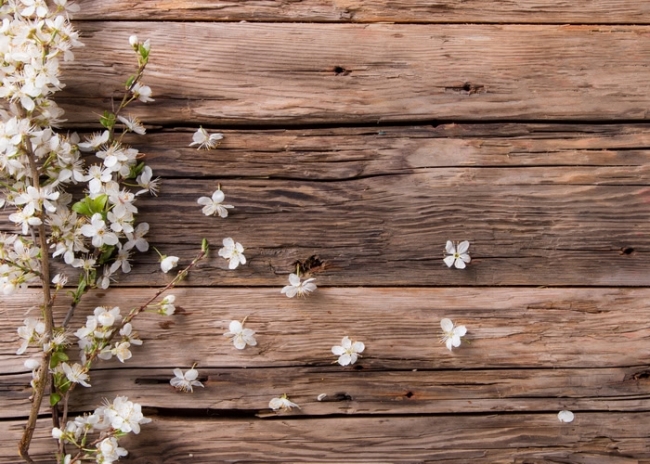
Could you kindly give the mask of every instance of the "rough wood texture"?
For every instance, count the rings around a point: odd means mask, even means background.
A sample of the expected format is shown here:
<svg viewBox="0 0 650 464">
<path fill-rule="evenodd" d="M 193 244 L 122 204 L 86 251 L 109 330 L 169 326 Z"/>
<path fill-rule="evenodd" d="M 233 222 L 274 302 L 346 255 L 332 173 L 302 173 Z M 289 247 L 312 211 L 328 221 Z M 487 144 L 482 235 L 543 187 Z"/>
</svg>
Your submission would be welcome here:
<svg viewBox="0 0 650 464">
<path fill-rule="evenodd" d="M 455 464 L 461 462 L 514 463 L 541 463 L 550 462 L 604 464 L 620 464 L 647 463 L 650 458 L 649 435 L 650 416 L 647 412 L 635 414 L 633 421 L 627 413 L 586 413 L 571 424 L 559 424 L 556 411 L 542 414 L 492 414 L 475 416 L 455 415 L 425 415 L 402 418 L 385 417 L 325 418 L 299 418 L 300 414 L 282 415 L 275 420 L 257 420 L 246 418 L 196 418 L 154 417 L 155 421 L 143 428 L 141 434 L 123 441 L 130 451 L 129 462 L 164 464 L 194 462 L 428 462 Z M 51 445 L 52 438 L 43 433 L 48 424 L 42 420 L 33 448 L 41 458 L 38 462 L 52 462 L 42 455 Z M 21 423 L 7 422 L 7 431 L 0 436 L 0 446 L 8 451 L 19 435 Z M 4 453 L 0 458 L 1 463 L 16 462 Z"/>
<path fill-rule="evenodd" d="M 142 218 L 152 224 L 151 242 L 164 253 L 176 253 L 186 261 L 196 254 L 202 237 L 208 238 L 216 251 L 190 278 L 189 285 L 283 285 L 295 262 L 317 254 L 328 266 L 319 276 L 320 285 L 482 285 L 647 285 L 650 281 L 650 224 L 647 211 L 650 200 L 650 156 L 644 148 L 650 144 L 650 130 L 643 126 L 494 125 L 463 125 L 274 131 L 227 131 L 223 145 L 214 152 L 198 151 L 187 146 L 192 137 L 188 131 L 155 132 L 133 143 L 146 154 L 155 172 L 165 176 L 160 197 L 141 200 Z M 169 278 L 160 272 L 155 251 L 141 257 L 131 274 L 121 279 L 121 285 L 163 285 Z M 470 239 L 474 265 L 464 273 L 447 269 L 442 262 L 445 241 Z M 213 191 L 219 182 L 235 208 L 226 220 L 202 215 L 196 199 Z M 245 246 L 249 264 L 232 273 L 216 252 L 225 236 L 233 236 Z M 15 230 L 6 220 L 0 226 L 6 230 Z"/>
<path fill-rule="evenodd" d="M 530 0 L 505 1 L 501 0 L 445 0 L 441 1 L 409 0 L 392 1 L 380 0 L 337 0 L 333 1 L 317 0 L 291 1 L 236 0 L 213 2 L 190 0 L 150 0 L 138 2 L 131 0 L 80 0 L 81 11 L 75 15 L 75 19 L 94 20 L 102 19 L 121 20 L 141 20 L 158 21 L 163 20 L 275 22 L 283 21 L 330 22 L 395 22 L 418 23 L 524 23 L 645 24 L 649 22 L 650 7 L 646 3 L 632 0 L 578 0 L 574 1 Z"/>
<path fill-rule="evenodd" d="M 137 325 L 138 331 L 146 342 L 127 366 L 144 368 L 190 366 L 195 362 L 206 368 L 314 366 L 330 368 L 335 358 L 329 350 L 345 336 L 364 341 L 367 347 L 359 364 L 362 370 L 525 368 L 587 368 L 643 366 L 650 355 L 650 328 L 636 322 L 648 320 L 650 293 L 647 289 L 611 289 L 467 288 L 460 290 L 452 288 L 340 288 L 322 289 L 307 299 L 289 299 L 280 294 L 281 282 L 277 288 L 235 289 L 176 288 L 177 302 L 189 313 L 168 319 L 155 315 L 144 315 Z M 12 329 L 19 325 L 35 295 L 9 298 L 2 325 L 5 336 L 0 342 L 0 366 L 3 372 L 21 372 L 23 359 L 12 356 L 18 345 Z M 113 291 L 109 300 L 102 293 L 90 295 L 78 312 L 73 324 L 82 325 L 86 315 L 99 305 L 120 306 L 125 311 L 153 293 L 142 289 L 122 289 Z M 248 315 L 247 326 L 258 332 L 258 346 L 237 351 L 223 334 L 232 319 L 241 320 Z M 440 321 L 444 316 L 467 326 L 469 344 L 451 353 L 438 342 L 441 336 Z M 67 307 L 65 301 L 60 301 L 60 318 Z M 102 366 L 119 366 L 117 361 Z"/>
<path fill-rule="evenodd" d="M 106 106 L 114 90 L 120 89 L 133 68 L 133 58 L 127 49 L 128 37 L 134 32 L 151 39 L 153 56 L 146 81 L 153 89 L 156 102 L 138 109 L 143 120 L 157 124 L 182 125 L 215 124 L 255 124 L 276 125 L 326 123 L 330 124 L 394 122 L 398 121 L 523 119 L 646 120 L 648 112 L 650 77 L 642 64 L 650 61 L 650 27 L 602 26 L 445 25 L 209 23 L 139 23 L 87 22 L 79 24 L 87 47 L 75 52 L 78 60 L 67 67 L 69 88 L 60 96 L 71 124 L 80 124 L 96 120 L 97 106 Z"/>
</svg>

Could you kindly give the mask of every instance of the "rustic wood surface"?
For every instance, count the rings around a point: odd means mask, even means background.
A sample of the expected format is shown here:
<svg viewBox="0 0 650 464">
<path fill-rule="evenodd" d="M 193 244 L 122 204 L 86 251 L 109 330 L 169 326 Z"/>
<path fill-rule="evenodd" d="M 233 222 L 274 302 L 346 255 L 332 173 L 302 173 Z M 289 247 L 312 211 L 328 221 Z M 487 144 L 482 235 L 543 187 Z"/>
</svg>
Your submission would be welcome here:
<svg viewBox="0 0 650 464">
<path fill-rule="evenodd" d="M 97 113 L 108 107 L 134 65 L 126 40 L 133 33 L 152 40 L 152 61 L 145 80 L 154 90 L 155 103 L 132 107 L 148 126 L 148 136 L 131 139 L 163 181 L 159 197 L 140 200 L 141 218 L 152 225 L 151 244 L 188 264 L 205 236 L 214 251 L 174 293 L 182 310 L 170 318 L 145 313 L 134 324 L 145 342 L 128 362 L 99 362 L 91 376 L 92 389 L 76 389 L 70 410 L 82 414 L 121 393 L 140 403 L 153 422 L 123 442 L 130 454 L 124 463 L 234 462 L 650 463 L 650 259 L 650 128 L 647 124 L 650 5 L 629 0 L 401 1 L 171 1 L 81 0 L 77 18 L 86 48 L 75 51 L 77 62 L 66 65 L 66 89 L 59 100 L 68 112 L 65 130 L 95 130 Z M 38 291 L 33 289 L 0 300 L 0 463 L 16 463 L 16 445 L 29 408 L 29 375 L 17 355 L 16 326 L 37 311 Z M 92 291 L 75 312 L 74 327 L 97 305 L 137 306 L 172 278 L 160 273 L 155 252 L 138 255 L 134 270 L 107 292 Z M 279 293 L 297 260 L 319 257 L 318 292 L 306 299 L 288 299 Z M 195 199 L 212 192 L 219 183 L 235 208 L 227 220 L 203 216 Z M 448 270 L 441 260 L 447 239 L 471 241 L 472 264 L 464 271 Z M 363 341 L 367 347 L 356 366 L 338 367 L 330 350 L 345 335 Z M 247 318 L 259 344 L 239 352 L 224 336 L 229 320 Z M 188 368 L 196 362 L 205 388 L 186 395 L 169 386 L 173 367 Z M 226 235 L 244 244 L 249 264 L 231 272 L 216 252 Z M 469 327 L 462 346 L 450 353 L 440 342 L 443 316 Z M 200 151 L 187 147 L 198 124 L 226 135 L 216 151 Z M 52 462 L 51 421 L 41 419 L 33 449 L 39 462 Z M 272 413 L 267 401 L 285 393 L 302 408 L 288 413 Z M 556 417 L 560 409 L 574 410 L 576 421 L 563 425 Z M 55 315 L 61 321 L 69 301 L 58 298 Z M 0 231 L 13 230 L 2 211 Z"/>
<path fill-rule="evenodd" d="M 77 60 L 68 66 L 68 88 L 59 97 L 70 123 L 81 124 L 96 120 L 97 105 L 108 105 L 110 97 L 120 88 L 133 67 L 133 58 L 125 46 L 134 31 L 151 40 L 153 57 L 146 81 L 153 88 L 156 101 L 133 112 L 152 124 L 180 125 L 217 124 L 245 125 L 347 124 L 453 120 L 644 120 L 648 118 L 647 100 L 650 78 L 643 64 L 650 61 L 649 26 L 531 25 L 446 25 L 266 23 L 132 22 L 79 22 L 86 47 L 75 52 Z"/>
<path fill-rule="evenodd" d="M 158 21 L 163 20 L 279 22 L 303 21 L 308 22 L 387 22 L 410 23 L 535 23 L 622 24 L 649 24 L 650 5 L 642 1 L 628 0 L 577 0 L 573 1 L 517 0 L 510 1 L 496 0 L 442 0 L 433 2 L 424 0 L 389 1 L 381 0 L 337 0 L 329 2 L 324 0 L 279 1 L 245 0 L 220 1 L 174 0 L 151 0 L 136 2 L 129 0 L 78 0 L 82 10 L 74 16 L 78 19 L 89 20 L 103 19 L 120 20 L 140 20 Z"/>
</svg>

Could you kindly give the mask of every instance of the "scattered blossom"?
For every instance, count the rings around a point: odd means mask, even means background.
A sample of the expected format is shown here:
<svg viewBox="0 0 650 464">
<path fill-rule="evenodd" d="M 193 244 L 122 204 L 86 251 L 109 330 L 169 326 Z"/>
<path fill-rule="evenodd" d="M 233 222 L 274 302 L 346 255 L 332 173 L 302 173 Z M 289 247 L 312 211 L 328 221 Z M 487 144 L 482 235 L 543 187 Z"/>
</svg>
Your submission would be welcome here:
<svg viewBox="0 0 650 464">
<path fill-rule="evenodd" d="M 234 208 L 234 206 L 222 204 L 225 198 L 225 194 L 219 188 L 213 193 L 211 198 L 203 196 L 198 199 L 197 202 L 199 205 L 203 205 L 202 211 L 204 215 L 208 216 L 218 214 L 222 218 L 226 218 L 228 215 L 228 209 Z"/>
<path fill-rule="evenodd" d="M 471 259 L 468 252 L 470 244 L 468 241 L 463 241 L 456 245 L 452 241 L 447 240 L 445 250 L 448 255 L 444 259 L 445 264 L 449 267 L 455 266 L 458 269 L 464 269 L 467 263 L 470 263 Z"/>
<path fill-rule="evenodd" d="M 198 370 L 192 368 L 184 373 L 182 371 L 179 367 L 173 370 L 175 377 L 170 380 L 170 384 L 175 388 L 183 392 L 193 392 L 193 386 L 201 387 L 205 386 L 199 381 L 197 379 L 199 375 Z"/>
<path fill-rule="evenodd" d="M 221 142 L 223 138 L 223 134 L 219 133 L 208 134 L 206 130 L 201 127 L 193 134 L 193 142 L 188 146 L 193 146 L 198 145 L 198 149 L 213 149 L 217 147 Z"/>
<path fill-rule="evenodd" d="M 272 398 L 269 403 L 269 408 L 276 411 L 281 409 L 285 411 L 289 411 L 293 408 L 300 409 L 300 406 L 293 402 L 289 400 L 286 394 L 284 394 L 280 397 Z"/>
<path fill-rule="evenodd" d="M 287 297 L 292 298 L 296 296 L 305 296 L 310 293 L 316 290 L 316 285 L 312 282 L 316 279 L 311 278 L 301 281 L 300 276 L 297 274 L 291 273 L 289 276 L 289 281 L 290 285 L 288 285 L 282 288 L 281 293 L 286 295 Z"/>
<path fill-rule="evenodd" d="M 563 410 L 558 413 L 558 420 L 561 422 L 565 423 L 569 423 L 573 421 L 574 419 L 574 413 L 568 410 Z"/>
<path fill-rule="evenodd" d="M 246 319 L 241 322 L 234 320 L 230 322 L 229 327 L 229 331 L 223 334 L 227 337 L 233 338 L 235 348 L 242 350 L 248 345 L 253 346 L 257 345 L 256 339 L 254 337 L 255 333 L 252 329 L 244 328 L 244 324 Z"/>
<path fill-rule="evenodd" d="M 234 241 L 232 238 L 228 237 L 228 238 L 223 239 L 223 247 L 219 250 L 218 254 L 229 261 L 229 269 L 235 269 L 241 264 L 246 264 L 246 259 L 243 253 L 245 251 L 243 247 L 240 243 Z"/>
<path fill-rule="evenodd" d="M 461 343 L 461 337 L 465 335 L 467 331 L 466 327 L 463 325 L 458 326 L 454 326 L 454 324 L 451 320 L 447 318 L 443 318 L 441 321 L 441 327 L 443 331 L 443 335 L 442 342 L 444 342 L 447 348 L 451 351 L 453 347 L 459 347 Z"/>
<path fill-rule="evenodd" d="M 331 350 L 334 355 L 339 356 L 337 362 L 342 366 L 352 365 L 357 361 L 359 354 L 363 352 L 365 348 L 364 343 L 357 341 L 353 342 L 346 336 L 343 338 L 340 346 L 333 346 Z"/>
</svg>

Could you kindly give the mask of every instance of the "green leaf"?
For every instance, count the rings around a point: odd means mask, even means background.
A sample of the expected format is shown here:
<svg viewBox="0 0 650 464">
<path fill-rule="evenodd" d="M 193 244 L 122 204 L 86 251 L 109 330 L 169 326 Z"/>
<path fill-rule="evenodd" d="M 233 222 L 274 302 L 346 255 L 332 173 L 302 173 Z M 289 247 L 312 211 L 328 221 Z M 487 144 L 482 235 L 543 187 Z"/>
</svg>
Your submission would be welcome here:
<svg viewBox="0 0 650 464">
<path fill-rule="evenodd" d="M 63 362 L 65 362 L 69 360 L 69 358 L 64 352 L 60 351 L 55 351 L 54 353 L 53 351 L 50 361 L 50 367 L 53 369 L 58 365 Z"/>
<path fill-rule="evenodd" d="M 90 217 L 94 214 L 97 213 L 104 215 L 106 211 L 105 210 L 108 200 L 108 195 L 102 194 L 94 198 L 86 197 L 72 205 L 72 210 L 80 214 Z"/>
<path fill-rule="evenodd" d="M 131 75 L 127 80 L 125 86 L 126 89 L 130 89 L 134 83 L 136 77 L 135 75 Z"/>
<path fill-rule="evenodd" d="M 60 394 L 58 393 L 51 393 L 49 399 L 50 406 L 52 407 L 56 405 L 60 402 L 62 398 Z"/>
<path fill-rule="evenodd" d="M 98 261 L 100 265 L 106 263 L 111 257 L 115 249 L 115 246 L 106 245 L 102 247 L 102 253 Z"/>
<path fill-rule="evenodd" d="M 116 122 L 116 115 L 106 110 L 102 116 L 100 118 L 100 124 L 104 127 L 110 130 L 113 128 Z"/>
</svg>

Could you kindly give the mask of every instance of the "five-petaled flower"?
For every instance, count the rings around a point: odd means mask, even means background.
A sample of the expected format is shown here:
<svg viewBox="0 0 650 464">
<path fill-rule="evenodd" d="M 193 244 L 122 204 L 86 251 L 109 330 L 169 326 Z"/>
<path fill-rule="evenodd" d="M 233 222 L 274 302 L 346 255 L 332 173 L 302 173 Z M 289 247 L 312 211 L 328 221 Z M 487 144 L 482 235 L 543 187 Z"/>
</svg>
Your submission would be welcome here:
<svg viewBox="0 0 650 464">
<path fill-rule="evenodd" d="M 246 320 L 246 318 L 241 322 L 235 320 L 231 321 L 229 325 L 229 332 L 224 333 L 224 336 L 231 338 L 233 338 L 234 346 L 238 349 L 243 350 L 247 345 L 254 346 L 258 345 L 254 337 L 255 333 L 252 329 L 245 328 L 243 327 Z"/>
<path fill-rule="evenodd" d="M 229 269 L 235 269 L 241 264 L 246 264 L 246 259 L 243 253 L 245 248 L 239 243 L 234 241 L 232 238 L 228 237 L 228 238 L 223 239 L 223 247 L 219 250 L 218 254 L 229 261 Z"/>
<path fill-rule="evenodd" d="M 286 394 L 284 394 L 280 397 L 272 398 L 269 403 L 270 408 L 275 411 L 281 409 L 285 411 L 289 411 L 293 408 L 300 409 L 299 405 L 289 400 Z"/>
<path fill-rule="evenodd" d="M 71 367 L 68 363 L 64 362 L 61 365 L 61 367 L 68 380 L 73 383 L 78 383 L 85 387 L 90 387 L 91 385 L 86 382 L 89 377 L 84 368 L 80 364 L 74 363 Z"/>
<path fill-rule="evenodd" d="M 205 387 L 201 382 L 197 380 L 199 374 L 197 370 L 193 367 L 186 372 L 184 374 L 181 369 L 177 368 L 173 370 L 175 377 L 170 380 L 170 384 L 174 387 L 180 391 L 187 392 L 193 392 L 193 387 L 196 386 Z"/>
<path fill-rule="evenodd" d="M 365 348 L 364 343 L 358 341 L 353 343 L 347 336 L 343 337 L 343 338 L 340 346 L 333 346 L 331 350 L 333 354 L 339 356 L 337 361 L 341 366 L 345 366 L 353 364 L 357 361 L 359 354 L 363 352 Z"/>
<path fill-rule="evenodd" d="M 225 198 L 225 194 L 219 188 L 213 193 L 211 198 L 203 196 L 198 199 L 197 202 L 199 205 L 203 205 L 202 212 L 207 216 L 218 214 L 222 218 L 226 218 L 228 215 L 228 209 L 234 208 L 234 206 L 222 204 Z"/>
<path fill-rule="evenodd" d="M 444 342 L 446 346 L 449 350 L 452 350 L 452 347 L 459 347 L 461 343 L 461 337 L 465 335 L 467 331 L 466 327 L 463 325 L 458 326 L 454 326 L 454 324 L 451 320 L 447 318 L 443 318 L 441 321 L 441 326 L 443 333 L 442 342 Z"/>
<path fill-rule="evenodd" d="M 470 244 L 468 241 L 463 241 L 456 245 L 452 241 L 447 240 L 445 250 L 448 255 L 444 259 L 445 264 L 449 267 L 455 266 L 458 269 L 464 269 L 467 263 L 470 263 L 471 259 L 468 253 L 468 251 Z"/>
<path fill-rule="evenodd" d="M 301 281 L 300 276 L 297 274 L 291 273 L 289 276 L 289 281 L 290 285 L 288 285 L 282 288 L 281 293 L 286 295 L 287 297 L 292 298 L 296 296 L 304 296 L 311 292 L 315 291 L 317 287 L 313 282 L 316 279 L 311 278 Z"/>
<path fill-rule="evenodd" d="M 193 146 L 198 145 L 197 149 L 213 149 L 217 147 L 221 142 L 223 138 L 223 134 L 219 133 L 208 134 L 206 130 L 201 127 L 193 134 L 193 142 L 188 146 Z"/>
</svg>

